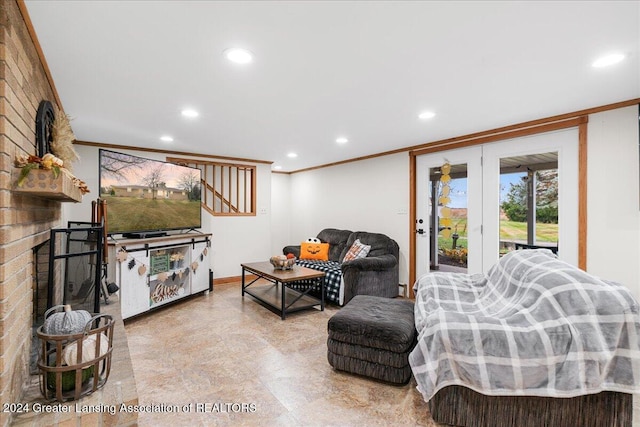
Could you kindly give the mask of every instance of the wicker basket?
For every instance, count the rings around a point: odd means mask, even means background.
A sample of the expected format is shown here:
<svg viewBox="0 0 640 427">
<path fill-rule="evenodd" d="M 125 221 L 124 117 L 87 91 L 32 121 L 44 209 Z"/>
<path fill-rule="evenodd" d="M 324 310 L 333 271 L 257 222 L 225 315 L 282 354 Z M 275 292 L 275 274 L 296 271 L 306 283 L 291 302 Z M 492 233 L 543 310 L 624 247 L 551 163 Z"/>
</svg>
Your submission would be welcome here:
<svg viewBox="0 0 640 427">
<path fill-rule="evenodd" d="M 56 400 L 60 402 L 75 400 L 90 394 L 103 387 L 109 376 L 111 364 L 114 324 L 113 316 L 103 314 L 93 316 L 90 321 L 86 324 L 84 332 L 68 335 L 51 335 L 43 333 L 42 326 L 37 329 L 36 333 L 40 341 L 40 348 L 38 364 L 40 372 L 40 389 L 44 397 L 48 400 Z M 64 363 L 63 355 L 67 346 L 76 346 L 76 360 L 81 362 L 68 365 Z M 95 357 L 90 360 L 83 359 L 83 350 L 87 352 L 88 345 L 96 347 L 92 349 Z"/>
</svg>

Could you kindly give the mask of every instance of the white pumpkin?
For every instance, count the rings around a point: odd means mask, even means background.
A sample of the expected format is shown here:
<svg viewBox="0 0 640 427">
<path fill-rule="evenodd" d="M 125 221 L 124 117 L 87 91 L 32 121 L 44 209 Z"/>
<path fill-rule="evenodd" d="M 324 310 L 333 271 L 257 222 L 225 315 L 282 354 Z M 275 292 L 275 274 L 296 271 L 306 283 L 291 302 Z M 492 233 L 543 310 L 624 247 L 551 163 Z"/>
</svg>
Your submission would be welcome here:
<svg viewBox="0 0 640 427">
<path fill-rule="evenodd" d="M 109 348 L 109 344 L 108 337 L 103 333 L 101 332 L 98 352 L 98 356 L 96 356 L 96 342 L 98 334 L 92 334 L 86 337 L 82 340 L 80 340 L 70 343 L 64 348 L 62 355 L 62 360 L 65 364 L 70 366 L 91 361 L 106 354 Z M 78 361 L 78 348 L 80 344 L 80 341 L 82 341 L 82 357 L 81 361 Z"/>
</svg>

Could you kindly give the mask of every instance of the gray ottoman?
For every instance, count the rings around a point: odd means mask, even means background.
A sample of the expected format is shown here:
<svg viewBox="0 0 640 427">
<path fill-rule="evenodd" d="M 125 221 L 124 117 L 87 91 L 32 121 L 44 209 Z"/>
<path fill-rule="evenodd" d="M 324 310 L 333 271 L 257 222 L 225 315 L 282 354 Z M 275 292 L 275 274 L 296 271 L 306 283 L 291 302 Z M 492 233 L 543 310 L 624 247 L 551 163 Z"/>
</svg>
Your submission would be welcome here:
<svg viewBox="0 0 640 427">
<path fill-rule="evenodd" d="M 357 295 L 337 313 L 331 317 L 328 323 L 328 362 L 335 369 L 357 374 L 396 384 L 406 384 L 412 377 L 408 357 L 416 342 L 416 334 L 414 320 L 414 306 L 411 300 L 386 298 L 374 296 Z"/>
</svg>

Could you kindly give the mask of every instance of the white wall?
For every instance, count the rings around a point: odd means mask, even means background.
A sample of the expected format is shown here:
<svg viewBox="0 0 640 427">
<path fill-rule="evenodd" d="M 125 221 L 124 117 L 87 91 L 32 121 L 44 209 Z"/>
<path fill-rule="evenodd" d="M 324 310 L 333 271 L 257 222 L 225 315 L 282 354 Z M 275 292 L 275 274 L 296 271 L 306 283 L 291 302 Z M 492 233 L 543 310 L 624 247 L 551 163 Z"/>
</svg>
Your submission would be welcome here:
<svg viewBox="0 0 640 427">
<path fill-rule="evenodd" d="M 315 236 L 324 228 L 333 228 L 382 233 L 396 240 L 400 248 L 400 283 L 407 283 L 408 275 L 409 219 L 408 215 L 409 201 L 409 153 L 399 153 L 392 155 L 303 172 L 291 174 L 290 240 L 287 244 L 298 244 L 302 241 Z"/>
<path fill-rule="evenodd" d="M 282 249 L 286 246 L 293 243 L 290 236 L 291 223 L 292 219 L 291 214 L 292 199 L 291 194 L 291 179 L 289 174 L 271 173 L 271 232 L 272 244 L 271 251 L 272 255 L 277 255 L 282 254 Z"/>
<path fill-rule="evenodd" d="M 270 165 L 257 164 L 257 203 L 258 211 L 256 216 L 244 217 L 229 217 L 217 216 L 213 217 L 203 210 L 202 217 L 202 232 L 213 234 L 211 264 L 208 268 L 213 270 L 214 278 L 236 277 L 241 275 L 241 263 L 246 262 L 265 261 L 269 259 L 271 252 L 271 176 Z M 80 161 L 74 165 L 74 174 L 87 183 L 92 192 L 84 196 L 82 203 L 78 204 L 63 204 L 63 220 L 90 221 L 91 217 L 91 201 L 97 199 L 99 191 L 98 180 L 98 148 L 86 146 L 76 145 L 76 150 L 80 157 Z M 166 160 L 166 154 L 117 149 L 117 151 L 158 160 Z"/>
<path fill-rule="evenodd" d="M 589 117 L 588 132 L 588 199 L 587 270 L 592 274 L 623 283 L 631 289 L 636 298 L 640 300 L 640 244 L 639 159 L 638 106 L 631 107 L 594 114 Z"/>
</svg>

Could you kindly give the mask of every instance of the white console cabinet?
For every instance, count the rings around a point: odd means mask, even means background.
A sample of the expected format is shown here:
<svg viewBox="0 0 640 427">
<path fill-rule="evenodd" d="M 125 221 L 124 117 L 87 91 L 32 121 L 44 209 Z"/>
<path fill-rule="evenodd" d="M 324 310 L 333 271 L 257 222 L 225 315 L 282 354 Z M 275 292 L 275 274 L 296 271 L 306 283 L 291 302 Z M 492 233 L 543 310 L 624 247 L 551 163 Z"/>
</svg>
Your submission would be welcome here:
<svg viewBox="0 0 640 427">
<path fill-rule="evenodd" d="M 125 319 L 148 311 L 160 306 L 199 292 L 210 290 L 209 259 L 212 234 L 186 233 L 152 238 L 110 240 L 109 246 L 109 260 L 111 274 L 115 275 L 115 280 L 120 289 L 120 301 L 122 318 Z"/>
</svg>

